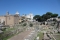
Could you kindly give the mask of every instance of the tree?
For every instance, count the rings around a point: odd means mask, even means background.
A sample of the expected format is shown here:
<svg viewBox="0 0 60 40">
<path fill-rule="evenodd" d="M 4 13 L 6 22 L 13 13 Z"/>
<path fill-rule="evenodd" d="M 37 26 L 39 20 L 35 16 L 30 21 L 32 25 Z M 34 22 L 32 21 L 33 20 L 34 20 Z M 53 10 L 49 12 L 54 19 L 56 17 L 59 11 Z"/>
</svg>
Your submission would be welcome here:
<svg viewBox="0 0 60 40">
<path fill-rule="evenodd" d="M 46 20 L 50 18 L 50 15 L 43 14 L 42 17 L 43 18 Z"/>
<path fill-rule="evenodd" d="M 47 19 L 51 18 L 51 15 L 54 13 L 50 12 L 48 12 L 46 13 Z"/>
<path fill-rule="evenodd" d="M 59 15 L 57 14 L 52 14 L 51 17 L 57 17 Z"/>
<path fill-rule="evenodd" d="M 50 18 L 52 14 L 51 12 L 47 12 L 47 13 L 42 15 L 42 17 L 45 17 Z"/>
<path fill-rule="evenodd" d="M 47 11 L 46 15 L 52 15 L 54 13 L 48 12 Z"/>
<path fill-rule="evenodd" d="M 32 18 L 39 22 L 41 21 L 41 16 L 40 15 L 36 15 Z"/>
<path fill-rule="evenodd" d="M 40 16 L 41 15 L 36 15 L 32 18 L 34 19 L 38 19 Z"/>
<path fill-rule="evenodd" d="M 60 16 L 57 17 L 60 18 Z"/>
<path fill-rule="evenodd" d="M 39 22 L 46 21 L 48 19 L 53 17 L 57 17 L 58 15 L 59 14 L 54 14 L 51 12 L 46 12 L 46 14 L 41 15 L 43 16 L 37 15 L 36 14 L 33 18 Z"/>
</svg>

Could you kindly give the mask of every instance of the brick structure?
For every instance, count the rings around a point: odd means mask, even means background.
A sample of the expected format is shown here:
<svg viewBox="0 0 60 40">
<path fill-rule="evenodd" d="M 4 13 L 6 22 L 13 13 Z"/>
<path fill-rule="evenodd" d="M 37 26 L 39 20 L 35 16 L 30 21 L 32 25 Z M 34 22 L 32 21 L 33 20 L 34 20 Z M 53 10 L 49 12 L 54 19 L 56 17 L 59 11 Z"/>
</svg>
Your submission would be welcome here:
<svg viewBox="0 0 60 40">
<path fill-rule="evenodd" d="M 14 26 L 15 25 L 19 24 L 19 13 L 17 11 L 15 15 L 9 15 L 9 12 L 7 12 L 6 15 L 2 16 L 0 16 L 0 23 L 4 25 Z"/>
</svg>

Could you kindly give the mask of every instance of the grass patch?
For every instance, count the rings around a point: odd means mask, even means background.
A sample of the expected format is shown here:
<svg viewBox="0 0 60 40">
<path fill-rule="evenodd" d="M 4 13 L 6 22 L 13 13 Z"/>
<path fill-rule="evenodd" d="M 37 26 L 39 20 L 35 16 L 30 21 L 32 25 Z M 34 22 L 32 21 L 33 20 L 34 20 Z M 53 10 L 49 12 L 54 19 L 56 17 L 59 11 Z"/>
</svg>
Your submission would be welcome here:
<svg viewBox="0 0 60 40">
<path fill-rule="evenodd" d="M 2 36 L 4 35 L 0 35 L 1 36 L 3 37 L 2 40 L 6 40 L 14 36 L 19 34 L 20 33 L 21 33 L 20 31 L 19 33 L 15 34 L 5 37 Z M 5 30 L 3 34 L 7 32 L 7 31 L 16 30 L 14 28 L 9 28 L 9 30 L 8 28 L 6 32 Z"/>
<path fill-rule="evenodd" d="M 36 40 L 36 36 L 35 39 L 33 40 Z"/>
<path fill-rule="evenodd" d="M 13 35 L 11 36 L 9 36 L 3 39 L 4 40 L 6 40 L 12 37 L 13 36 L 15 36 Z"/>
<path fill-rule="evenodd" d="M 60 33 L 56 32 L 58 33 L 54 33 L 56 34 L 60 34 Z"/>
<path fill-rule="evenodd" d="M 40 33 L 36 36 L 39 36 L 39 40 L 42 40 L 43 38 L 43 33 L 39 32 Z"/>
<path fill-rule="evenodd" d="M 11 30 L 15 30 L 17 28 L 9 28 L 6 30 L 10 31 Z"/>
<path fill-rule="evenodd" d="M 60 35 L 55 35 L 53 36 L 57 39 L 55 40 L 60 40 Z"/>
<path fill-rule="evenodd" d="M 12 35 L 5 38 L 2 40 L 6 40 L 14 36 L 19 34 L 20 33 L 22 32 L 19 32 L 19 33 Z"/>
</svg>

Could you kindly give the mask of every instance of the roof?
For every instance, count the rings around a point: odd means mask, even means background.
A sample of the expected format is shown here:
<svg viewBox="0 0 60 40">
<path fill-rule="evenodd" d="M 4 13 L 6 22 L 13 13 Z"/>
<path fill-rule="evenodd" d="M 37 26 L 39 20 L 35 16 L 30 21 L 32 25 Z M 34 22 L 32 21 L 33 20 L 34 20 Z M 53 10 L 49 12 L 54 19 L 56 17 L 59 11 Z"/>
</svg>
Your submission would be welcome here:
<svg viewBox="0 0 60 40">
<path fill-rule="evenodd" d="M 16 13 L 17 14 L 19 14 L 18 10 Z"/>
</svg>

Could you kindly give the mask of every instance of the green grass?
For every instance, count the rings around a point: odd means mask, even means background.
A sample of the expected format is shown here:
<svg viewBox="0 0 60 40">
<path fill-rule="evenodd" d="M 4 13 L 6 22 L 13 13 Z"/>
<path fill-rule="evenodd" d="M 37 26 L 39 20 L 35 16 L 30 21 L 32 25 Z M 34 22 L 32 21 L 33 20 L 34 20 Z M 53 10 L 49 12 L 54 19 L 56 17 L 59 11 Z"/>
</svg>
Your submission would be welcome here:
<svg viewBox="0 0 60 40">
<path fill-rule="evenodd" d="M 22 32 L 19 32 L 19 33 L 12 35 L 5 38 L 2 40 L 6 40 L 14 36 L 19 34 L 20 33 Z"/>
<path fill-rule="evenodd" d="M 60 40 L 60 35 L 55 35 L 53 36 L 57 39 L 55 40 Z"/>
<path fill-rule="evenodd" d="M 35 39 L 33 40 L 36 40 L 36 36 Z"/>
<path fill-rule="evenodd" d="M 4 40 L 6 40 L 16 35 L 12 35 L 10 36 L 9 36 L 3 39 Z"/>
<path fill-rule="evenodd" d="M 8 36 L 6 37 L 1 40 L 6 40 L 18 34 L 20 33 L 15 34 L 10 36 Z M 15 30 L 15 28 L 9 28 L 5 31 L 4 32 L 4 33 L 8 31 Z"/>
<path fill-rule="evenodd" d="M 36 36 L 39 36 L 39 40 L 42 40 L 43 38 L 43 33 L 39 32 L 40 33 Z"/>
<path fill-rule="evenodd" d="M 7 30 L 9 31 L 10 30 L 14 30 L 16 28 L 8 28 Z"/>
<path fill-rule="evenodd" d="M 19 34 L 20 33 L 24 31 L 22 31 L 18 33 L 7 37 L 2 40 L 6 40 L 14 36 Z M 14 30 L 14 28 L 10 28 L 7 30 L 11 31 L 9 30 Z"/>
<path fill-rule="evenodd" d="M 60 33 L 54 33 L 56 34 L 60 34 Z"/>
<path fill-rule="evenodd" d="M 6 40 L 16 35 L 17 35 L 25 30 L 25 27 L 24 30 L 23 30 L 20 32 L 10 36 L 8 36 L 2 39 L 2 40 Z M 10 31 L 18 29 L 20 26 L 16 28 L 6 28 L 8 29 L 3 32 L 5 33 L 7 33 L 5 32 Z M 21 25 L 21 27 L 22 27 L 22 26 Z M 0 34 L 0 36 L 1 36 L 1 35 Z"/>
</svg>

